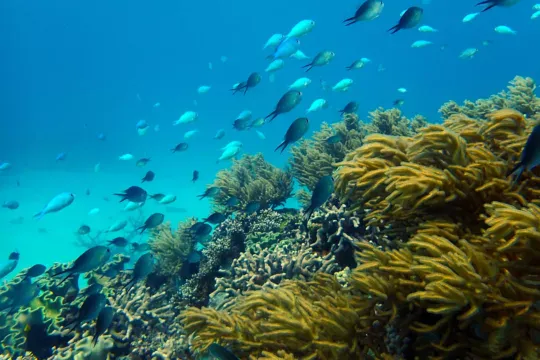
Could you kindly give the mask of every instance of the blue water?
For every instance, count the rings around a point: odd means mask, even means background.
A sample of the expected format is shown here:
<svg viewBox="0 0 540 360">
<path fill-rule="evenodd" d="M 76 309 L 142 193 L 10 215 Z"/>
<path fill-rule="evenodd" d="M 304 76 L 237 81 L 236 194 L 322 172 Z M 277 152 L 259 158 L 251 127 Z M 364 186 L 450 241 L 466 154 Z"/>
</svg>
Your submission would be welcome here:
<svg viewBox="0 0 540 360">
<path fill-rule="evenodd" d="M 278 166 L 286 165 L 288 154 L 273 153 L 289 124 L 297 117 L 303 115 L 313 100 L 322 97 L 329 101 L 330 108 L 310 115 L 311 130 L 317 130 L 322 121 L 339 121 L 338 110 L 351 100 L 359 101 L 361 119 L 378 106 L 389 107 L 396 98 L 405 98 L 403 110 L 408 117 L 420 112 L 433 122 L 439 121 L 437 110 L 444 101 L 482 98 L 502 90 L 516 74 L 539 79 L 538 46 L 540 19 L 530 20 L 533 2 L 524 0 L 512 8 L 491 10 L 466 25 L 460 21 L 466 14 L 477 11 L 473 1 L 432 0 L 429 5 L 418 1 L 387 1 L 380 19 L 347 27 L 340 22 L 354 13 L 357 2 L 309 0 L 260 2 L 243 0 L 227 1 L 95 1 L 91 2 L 5 0 L 0 3 L 0 160 L 12 163 L 14 167 L 0 174 L 0 201 L 15 199 L 22 203 L 17 211 L 0 210 L 0 259 L 15 249 L 21 251 L 20 268 L 38 262 L 69 261 L 82 250 L 72 245 L 74 232 L 85 222 L 96 228 L 104 228 L 125 213 L 111 194 L 138 183 L 148 169 L 156 172 L 156 180 L 145 187 L 151 192 L 175 193 L 179 198 L 174 205 L 186 209 L 186 213 L 166 214 L 173 224 L 187 216 L 206 216 L 209 211 L 208 202 L 195 199 L 213 179 L 218 170 L 227 167 L 229 163 L 216 164 L 220 147 L 233 140 L 242 140 L 244 153 L 264 153 L 266 159 Z M 314 82 L 305 90 L 302 104 L 289 114 L 281 116 L 261 129 L 267 140 L 260 140 L 254 132 L 238 132 L 231 129 L 234 118 L 244 109 L 251 109 L 255 117 L 268 115 L 291 82 L 306 74 L 299 68 L 307 62 L 289 59 L 272 84 L 265 73 L 261 84 L 246 95 L 232 96 L 228 89 L 254 71 L 263 72 L 268 62 L 262 48 L 269 36 L 276 32 L 285 33 L 301 19 L 312 19 L 317 23 L 314 31 L 301 39 L 301 49 L 311 57 L 323 49 L 337 53 L 334 60 L 328 67 L 312 69 L 307 75 Z M 438 29 L 439 33 L 425 34 L 410 29 L 391 36 L 385 31 L 396 23 L 402 10 L 413 5 L 425 8 L 423 23 Z M 73 206 L 37 222 L 31 218 L 50 198 L 63 191 L 73 192 L 78 196 Z M 321 78 L 332 85 L 344 77 L 351 77 L 356 82 L 347 93 L 324 92 L 319 85 Z M 201 131 L 190 141 L 189 152 L 171 155 L 170 148 L 182 141 L 184 132 L 193 129 Z M 147 168 L 136 168 L 133 162 L 119 162 L 118 155 L 131 152 L 136 158 L 148 156 L 153 159 Z M 196 123 L 173 127 L 172 123 L 186 110 L 198 111 L 200 118 Z M 362 57 L 368 57 L 373 61 L 361 70 L 346 73 L 345 66 Z M 134 126 L 140 118 L 147 120 L 152 127 L 145 136 L 138 136 Z M 458 59 L 459 53 L 470 46 L 480 50 L 476 57 L 468 61 Z M 519 33 L 515 36 L 496 34 L 493 29 L 498 25 L 509 25 Z M 421 39 L 433 41 L 435 45 L 422 49 L 410 49 L 410 43 Z M 211 139 L 220 127 L 228 132 L 221 141 Z M 207 94 L 198 94 L 196 90 L 201 85 L 213 86 Z M 191 176 L 194 169 L 200 170 L 200 180 L 192 185 Z M 54 162 L 59 152 L 67 152 L 65 162 Z M 89 218 L 88 211 L 96 207 L 101 209 L 99 214 Z M 148 215 L 160 209 L 151 204 L 144 213 Z M 24 217 L 23 224 L 11 224 L 12 219 Z M 96 139 L 100 132 L 106 133 L 106 142 Z M 409 90 L 403 96 L 396 91 L 401 86 Z M 101 163 L 101 172 L 93 173 L 95 163 Z M 482 46 L 483 40 L 490 40 L 492 45 Z M 380 64 L 387 70 L 376 71 Z M 90 188 L 90 197 L 83 193 Z"/>
</svg>

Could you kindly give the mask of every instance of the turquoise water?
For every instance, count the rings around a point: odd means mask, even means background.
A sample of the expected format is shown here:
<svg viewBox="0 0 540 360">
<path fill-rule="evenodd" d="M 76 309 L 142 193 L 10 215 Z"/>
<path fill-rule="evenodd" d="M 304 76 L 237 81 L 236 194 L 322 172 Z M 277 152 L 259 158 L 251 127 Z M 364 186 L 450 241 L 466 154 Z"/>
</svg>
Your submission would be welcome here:
<svg viewBox="0 0 540 360">
<path fill-rule="evenodd" d="M 116 220 L 135 215 L 125 211 L 112 194 L 139 183 L 147 169 L 156 172 L 156 179 L 143 187 L 150 192 L 174 193 L 179 199 L 171 205 L 186 212 L 164 212 L 173 224 L 187 216 L 204 217 L 210 212 L 208 201 L 196 199 L 219 170 L 230 166 L 228 162 L 216 164 L 222 146 L 235 139 L 244 142 L 243 153 L 262 152 L 269 161 L 278 166 L 286 165 L 288 153 L 273 153 L 290 123 L 303 114 L 313 100 L 324 97 L 330 108 L 310 115 L 310 132 L 318 129 L 322 121 L 339 121 L 338 110 L 351 100 L 360 102 L 359 117 L 366 121 L 368 112 L 379 106 L 390 107 L 395 99 L 404 98 L 404 115 L 424 114 L 432 122 L 439 121 L 437 110 L 444 101 L 483 98 L 502 89 L 516 74 L 539 79 L 537 48 L 540 20 L 531 20 L 533 2 L 524 0 L 512 8 L 490 10 L 466 25 L 461 20 L 466 14 L 477 11 L 472 0 L 455 2 L 433 0 L 428 5 L 418 1 L 387 1 L 380 19 L 347 27 L 341 21 L 354 13 L 357 3 L 303 0 L 266 2 L 238 1 L 185 2 L 99 1 L 88 3 L 65 1 L 4 1 L 0 5 L 0 44 L 2 51 L 0 71 L 0 160 L 12 163 L 12 168 L 0 173 L 0 201 L 19 200 L 19 210 L 0 209 L 0 259 L 16 249 L 22 252 L 18 270 L 36 263 L 50 264 L 72 260 L 83 250 L 73 244 L 78 226 L 87 224 L 96 230 L 106 228 Z M 232 129 L 232 122 L 243 109 L 250 109 L 255 117 L 268 115 L 289 84 L 305 74 L 301 68 L 306 62 L 288 58 L 285 68 L 276 73 L 274 83 L 264 72 L 269 52 L 261 49 L 270 35 L 277 32 L 285 33 L 301 19 L 312 19 L 317 23 L 313 32 L 301 38 L 301 49 L 310 56 L 327 49 L 337 53 L 331 65 L 308 72 L 313 83 L 305 90 L 302 105 L 261 128 L 267 139 L 261 141 L 253 131 L 239 132 Z M 424 7 L 424 23 L 440 30 L 427 35 L 411 29 L 391 36 L 385 31 L 396 23 L 400 12 L 412 4 Z M 70 207 L 37 221 L 31 217 L 52 198 L 63 191 L 75 193 L 77 199 Z M 264 75 L 261 84 L 244 96 L 232 96 L 228 90 L 235 83 L 244 80 L 254 70 Z M 347 76 L 356 82 L 347 93 L 324 92 L 319 85 L 321 79 L 332 85 Z M 186 153 L 170 154 L 170 148 L 183 140 L 184 131 L 198 129 Z M 198 111 L 200 118 L 196 123 L 172 127 L 172 123 L 186 110 Z M 123 153 L 132 153 L 136 159 L 147 156 L 153 159 L 145 169 L 117 159 Z M 344 67 L 364 56 L 373 61 L 358 71 L 346 72 Z M 480 49 L 474 60 L 459 60 L 459 53 L 470 46 Z M 144 118 L 152 127 L 145 136 L 138 136 L 134 125 Z M 517 31 L 517 35 L 496 34 L 494 27 L 505 24 Z M 409 48 L 414 40 L 431 40 L 434 45 L 420 49 Z M 143 217 L 165 208 L 149 202 L 143 209 Z M 224 140 L 211 139 L 219 128 L 227 130 Z M 213 87 L 207 94 L 196 93 L 200 84 Z M 194 185 L 190 180 L 194 169 L 200 171 L 200 179 Z M 65 161 L 54 161 L 60 151 L 68 153 Z M 402 86 L 409 90 L 404 96 L 395 90 Z M 92 208 L 100 208 L 98 215 L 87 215 Z M 99 141 L 97 135 L 103 131 L 107 140 Z M 93 171 L 99 162 L 100 172 Z"/>
</svg>

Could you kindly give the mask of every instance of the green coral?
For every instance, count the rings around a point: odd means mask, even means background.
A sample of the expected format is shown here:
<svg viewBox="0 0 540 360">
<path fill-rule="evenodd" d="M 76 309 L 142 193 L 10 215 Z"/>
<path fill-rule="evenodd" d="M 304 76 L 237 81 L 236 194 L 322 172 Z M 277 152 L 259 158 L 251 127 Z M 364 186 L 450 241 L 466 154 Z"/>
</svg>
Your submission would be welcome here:
<svg viewBox="0 0 540 360">
<path fill-rule="evenodd" d="M 343 117 L 343 120 L 331 125 L 324 123 L 321 125 L 321 129 L 313 134 L 312 138 L 303 140 L 291 148 L 292 155 L 289 160 L 293 175 L 301 185 L 311 190 L 315 185 L 320 177 L 331 174 L 333 170 L 333 164 L 343 159 L 345 154 L 362 145 L 362 142 L 367 133 L 365 128 L 365 124 L 359 121 L 356 114 L 348 114 Z M 335 135 L 340 135 L 342 139 L 340 142 L 333 144 L 328 143 L 328 138 Z"/>
<path fill-rule="evenodd" d="M 535 82 L 532 78 L 517 76 L 510 81 L 507 90 L 491 96 L 487 99 L 480 99 L 475 101 L 465 100 L 462 106 L 453 101 L 450 101 L 443 104 L 439 111 L 444 120 L 455 114 L 462 114 L 474 119 L 484 119 L 488 114 L 501 109 L 511 108 L 519 111 L 528 117 L 531 117 L 540 112 L 540 101 L 535 94 L 536 86 Z"/>
<path fill-rule="evenodd" d="M 183 264 L 193 247 L 194 241 L 191 228 L 196 222 L 195 218 L 190 218 L 179 223 L 176 230 L 172 229 L 170 222 L 162 224 L 152 231 L 150 238 L 148 242 L 151 250 L 155 254 L 158 261 L 157 266 L 161 274 L 165 275 L 174 276 L 179 274 Z"/>
<path fill-rule="evenodd" d="M 287 199 L 291 197 L 293 188 L 293 178 L 290 169 L 283 170 L 276 167 L 266 161 L 261 153 L 254 155 L 244 155 L 240 160 L 233 160 L 232 166 L 217 173 L 213 186 L 221 188 L 221 190 L 213 199 L 213 203 L 215 210 L 222 211 L 230 197 L 236 197 L 240 202 L 230 210 L 239 210 L 244 209 L 247 204 L 251 202 L 259 202 L 261 209 L 272 208 L 281 204 L 285 203 Z"/>
</svg>

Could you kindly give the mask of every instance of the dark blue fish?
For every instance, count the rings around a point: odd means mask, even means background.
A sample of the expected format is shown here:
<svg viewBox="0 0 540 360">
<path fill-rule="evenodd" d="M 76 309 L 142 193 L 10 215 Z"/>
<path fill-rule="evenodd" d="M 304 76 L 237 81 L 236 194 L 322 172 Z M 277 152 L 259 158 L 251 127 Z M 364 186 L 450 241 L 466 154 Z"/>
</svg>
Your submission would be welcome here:
<svg viewBox="0 0 540 360">
<path fill-rule="evenodd" d="M 214 139 L 218 139 L 216 140 L 222 139 L 225 135 L 225 130 L 221 129 L 220 130 L 219 129 L 214 137 Z"/>
<path fill-rule="evenodd" d="M 111 253 L 110 249 L 104 246 L 96 246 L 87 250 L 76 259 L 71 266 L 66 269 L 55 274 L 52 276 L 58 276 L 67 273 L 68 275 L 61 281 L 63 282 L 72 275 L 77 274 L 85 273 L 96 269 L 102 266 L 109 260 Z"/>
<path fill-rule="evenodd" d="M 198 222 L 196 223 L 190 227 L 190 230 L 195 237 L 205 237 L 209 235 L 212 231 L 212 226 L 204 222 Z"/>
<path fill-rule="evenodd" d="M 247 83 L 244 81 L 235 85 L 231 90 L 233 95 L 240 91 L 241 90 L 248 91 L 244 89 L 247 87 Z"/>
<path fill-rule="evenodd" d="M 142 234 L 145 230 L 150 229 L 152 229 L 162 224 L 164 219 L 164 214 L 160 213 L 155 213 L 151 215 L 150 215 L 145 222 L 141 227 L 137 228 L 137 230 L 141 230 L 140 233 Z"/>
<path fill-rule="evenodd" d="M 147 192 L 143 189 L 137 186 L 131 186 L 122 193 L 117 193 L 113 194 L 121 197 L 120 203 L 126 200 L 137 203 L 142 203 L 146 201 L 147 196 Z"/>
<path fill-rule="evenodd" d="M 250 75 L 245 83 L 244 90 L 244 96 L 248 90 L 248 89 L 253 88 L 259 84 L 261 80 L 261 75 L 256 72 L 255 72 L 251 74 Z"/>
<path fill-rule="evenodd" d="M 36 264 L 26 270 L 25 277 L 25 279 L 34 278 L 39 276 L 43 274 L 46 270 L 46 266 L 41 264 Z"/>
<path fill-rule="evenodd" d="M 241 131 L 248 130 L 250 127 L 250 119 L 248 118 L 244 119 L 236 119 L 233 124 L 233 128 L 239 131 Z"/>
<path fill-rule="evenodd" d="M 3 203 L 2 207 L 5 208 L 12 210 L 19 208 L 19 203 L 17 201 L 11 200 L 12 201 L 7 201 Z"/>
<path fill-rule="evenodd" d="M 9 314 L 13 313 L 21 307 L 26 306 L 35 298 L 39 295 L 40 291 L 38 284 L 32 283 L 30 279 L 26 279 L 8 288 L 6 293 L 6 297 L 0 304 L 0 311 L 9 310 Z"/>
<path fill-rule="evenodd" d="M 114 309 L 111 307 L 104 307 L 99 313 L 96 321 L 95 332 L 92 343 L 95 345 L 100 335 L 106 332 L 111 324 L 114 317 Z"/>
<path fill-rule="evenodd" d="M 121 289 L 124 289 L 130 286 L 130 288 L 135 285 L 138 281 L 143 280 L 153 271 L 154 265 L 154 255 L 151 253 L 146 253 L 141 255 L 135 264 L 132 274 L 132 279 Z"/>
<path fill-rule="evenodd" d="M 154 180 L 155 176 L 155 173 L 151 171 L 148 171 L 142 179 L 142 183 L 146 182 L 150 182 Z"/>
<path fill-rule="evenodd" d="M 332 136 L 325 140 L 329 144 L 335 144 L 340 143 L 343 139 L 343 135 L 340 133 L 337 134 Z"/>
<path fill-rule="evenodd" d="M 476 6 L 482 5 L 486 5 L 488 6 L 481 11 L 484 12 L 489 10 L 494 7 L 498 6 L 505 7 L 509 7 L 514 5 L 518 3 L 520 0 L 485 0 L 476 4 Z"/>
<path fill-rule="evenodd" d="M 204 222 L 208 222 L 212 224 L 218 224 L 226 220 L 227 216 L 223 214 L 218 212 L 215 212 L 205 219 L 203 219 Z"/>
<path fill-rule="evenodd" d="M 514 176 L 514 184 L 518 182 L 522 174 L 525 170 L 529 171 L 533 169 L 540 164 L 540 125 L 536 125 L 533 129 L 527 140 L 525 145 L 521 153 L 519 162 L 512 170 L 510 174 Z"/>
<path fill-rule="evenodd" d="M 305 210 L 305 220 L 308 221 L 314 211 L 325 203 L 329 199 L 332 194 L 334 190 L 334 184 L 333 179 L 331 175 L 327 175 L 320 178 L 315 187 L 312 194 L 310 206 Z"/>
<path fill-rule="evenodd" d="M 88 296 L 94 294 L 100 293 L 104 286 L 98 283 L 94 283 L 94 284 L 88 286 L 82 290 L 81 290 L 80 294 L 83 296 Z"/>
<path fill-rule="evenodd" d="M 199 195 L 198 196 L 201 201 L 204 198 L 208 197 L 212 198 L 213 197 L 219 193 L 221 189 L 218 187 L 208 187 L 203 194 Z"/>
<path fill-rule="evenodd" d="M 303 137 L 308 130 L 309 126 L 309 120 L 304 117 L 303 118 L 299 118 L 293 121 L 293 122 L 289 127 L 284 137 L 283 142 L 274 150 L 276 151 L 281 148 L 281 154 L 285 150 L 287 146 L 297 141 Z"/>
<path fill-rule="evenodd" d="M 397 24 L 388 30 L 392 35 L 402 29 L 410 29 L 415 27 L 421 22 L 423 15 L 423 9 L 418 7 L 413 6 L 407 9 L 403 14 Z"/>
<path fill-rule="evenodd" d="M 290 90 L 283 95 L 278 102 L 275 108 L 275 110 L 266 116 L 265 119 L 270 118 L 269 122 L 276 118 L 278 115 L 286 113 L 290 111 L 296 107 L 300 103 L 302 99 L 302 92 L 295 90 Z"/>
<path fill-rule="evenodd" d="M 136 166 L 139 167 L 145 167 L 143 166 L 148 165 L 146 164 L 152 160 L 149 158 L 142 158 L 138 160 L 137 159 Z"/>
<path fill-rule="evenodd" d="M 345 107 L 341 110 L 338 111 L 343 115 L 346 114 L 356 113 L 356 112 L 358 109 L 358 103 L 354 101 L 350 101 L 352 102 L 347 103 Z"/>
<path fill-rule="evenodd" d="M 196 182 L 199 178 L 199 171 L 195 170 L 193 171 L 192 182 Z"/>
<path fill-rule="evenodd" d="M 96 293 L 88 296 L 83 303 L 79 309 L 77 316 L 73 319 L 63 326 L 72 330 L 82 323 L 85 322 L 94 320 L 99 314 L 106 304 L 106 296 L 100 293 Z"/>
<path fill-rule="evenodd" d="M 379 0 L 366 0 L 357 10 L 354 16 L 344 20 L 345 26 L 349 26 L 359 21 L 370 21 L 375 19 L 379 17 L 384 7 L 384 3 Z"/>
<path fill-rule="evenodd" d="M 208 348 L 209 353 L 215 358 L 213 359 L 222 360 L 239 360 L 239 358 L 226 348 L 216 343 L 212 343 Z"/>
<path fill-rule="evenodd" d="M 239 204 L 239 199 L 237 197 L 233 196 L 226 201 L 225 205 L 228 207 L 233 207 Z"/>
<path fill-rule="evenodd" d="M 91 232 L 91 228 L 87 225 L 81 225 L 78 230 L 77 233 L 80 235 L 86 235 L 90 233 Z"/>
<path fill-rule="evenodd" d="M 133 242 L 131 243 L 132 251 L 135 252 L 144 252 L 149 250 L 150 248 L 148 243 L 141 243 Z"/>
<path fill-rule="evenodd" d="M 188 254 L 187 261 L 190 263 L 195 264 L 193 263 L 198 263 L 200 262 L 202 258 L 202 254 L 198 251 L 193 250 L 189 255 Z"/>
<path fill-rule="evenodd" d="M 247 204 L 245 210 L 246 213 L 249 214 L 256 212 L 261 208 L 261 204 L 260 203 L 256 201 L 252 201 Z"/>
<path fill-rule="evenodd" d="M 187 143 L 183 142 L 178 144 L 170 151 L 173 153 L 178 152 L 182 152 L 187 150 L 189 146 Z"/>
<path fill-rule="evenodd" d="M 118 237 L 111 240 L 109 240 L 108 243 L 109 245 L 113 245 L 119 247 L 126 247 L 129 242 L 126 238 L 122 237 Z"/>
</svg>

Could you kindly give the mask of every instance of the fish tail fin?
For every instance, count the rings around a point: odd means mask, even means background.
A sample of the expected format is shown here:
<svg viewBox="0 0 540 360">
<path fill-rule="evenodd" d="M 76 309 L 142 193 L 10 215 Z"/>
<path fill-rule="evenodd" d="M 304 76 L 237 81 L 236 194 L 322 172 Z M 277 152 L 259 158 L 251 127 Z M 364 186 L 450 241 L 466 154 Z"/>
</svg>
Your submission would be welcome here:
<svg viewBox="0 0 540 360">
<path fill-rule="evenodd" d="M 142 226 L 138 228 L 137 227 L 137 231 L 141 230 L 140 233 L 140 234 L 144 233 L 145 229 L 146 231 L 146 226 Z"/>
<path fill-rule="evenodd" d="M 270 122 L 277 116 L 277 114 L 275 110 L 274 111 L 267 115 L 264 119 L 266 122 L 266 119 L 270 118 L 271 119 L 267 121 Z"/>
<path fill-rule="evenodd" d="M 346 66 L 346 70 L 348 70 L 349 71 L 353 69 L 353 68 L 352 64 L 351 66 Z"/>
<path fill-rule="evenodd" d="M 481 12 L 485 12 L 496 6 L 495 4 L 492 4 L 488 6 L 481 11 Z"/>
<path fill-rule="evenodd" d="M 43 210 L 39 212 L 34 215 L 34 219 L 35 217 L 37 221 L 38 220 L 42 219 L 45 214 L 45 211 Z"/>
<path fill-rule="evenodd" d="M 355 18 L 356 17 L 351 17 L 346 19 L 342 22 L 346 25 L 344 26 L 349 26 L 357 22 Z"/>
<path fill-rule="evenodd" d="M 387 32 L 391 32 L 389 33 L 393 34 L 399 31 L 400 29 L 400 28 L 399 24 L 396 25 L 391 28 L 387 30 L 389 31 Z"/>
<path fill-rule="evenodd" d="M 480 2 L 479 2 L 475 5 L 477 6 L 491 3 L 493 1 L 491 0 L 485 0 Z"/>
<path fill-rule="evenodd" d="M 243 95 L 245 95 L 247 92 L 248 88 L 247 85 L 244 89 Z"/>
<path fill-rule="evenodd" d="M 525 168 L 521 162 L 520 162 L 509 172 L 508 176 L 513 176 L 512 184 L 514 185 L 517 184 L 521 176 L 525 169 Z"/>
<path fill-rule="evenodd" d="M 70 274 L 64 278 L 58 285 L 59 286 L 64 283 L 67 279 L 71 277 L 71 274 Z"/>
<path fill-rule="evenodd" d="M 286 141 L 285 140 L 280 144 L 278 145 L 274 151 L 276 151 L 281 148 L 281 154 L 285 149 L 287 145 L 288 145 Z"/>
<path fill-rule="evenodd" d="M 271 55 L 266 56 L 266 59 L 269 60 L 274 60 L 275 59 L 273 54 Z"/>
<path fill-rule="evenodd" d="M 133 284 L 133 279 L 132 279 L 126 283 L 121 289 L 121 291 L 124 291 L 128 286 Z M 128 290 L 129 292 L 129 289 Z"/>
<path fill-rule="evenodd" d="M 306 68 L 306 71 L 304 72 L 309 72 L 313 67 L 312 63 L 302 66 L 302 68 Z"/>
<path fill-rule="evenodd" d="M 116 196 L 122 197 L 122 200 L 121 198 L 120 203 L 126 200 L 125 194 L 121 194 L 115 193 L 116 194 L 112 194 Z"/>
<path fill-rule="evenodd" d="M 96 331 L 96 334 L 94 336 L 92 341 L 93 347 L 95 347 L 97 343 L 97 341 L 99 337 L 99 336 Z"/>
</svg>

